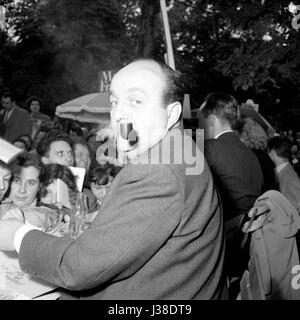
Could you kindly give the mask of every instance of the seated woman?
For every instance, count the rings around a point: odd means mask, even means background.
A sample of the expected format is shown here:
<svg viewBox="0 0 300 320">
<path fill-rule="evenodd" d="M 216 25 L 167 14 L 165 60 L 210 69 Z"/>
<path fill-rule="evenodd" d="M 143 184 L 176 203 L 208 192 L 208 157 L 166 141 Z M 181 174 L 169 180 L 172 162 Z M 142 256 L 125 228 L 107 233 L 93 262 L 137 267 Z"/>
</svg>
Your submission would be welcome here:
<svg viewBox="0 0 300 320">
<path fill-rule="evenodd" d="M 41 180 L 44 173 L 44 167 L 38 155 L 28 153 L 22 153 L 13 161 L 10 167 L 11 168 L 12 180 L 10 186 L 9 198 L 1 204 L 2 219 L 16 218 L 39 227 L 44 228 L 49 215 L 56 215 L 56 212 L 47 208 L 37 207 L 38 197 L 41 185 Z"/>
</svg>

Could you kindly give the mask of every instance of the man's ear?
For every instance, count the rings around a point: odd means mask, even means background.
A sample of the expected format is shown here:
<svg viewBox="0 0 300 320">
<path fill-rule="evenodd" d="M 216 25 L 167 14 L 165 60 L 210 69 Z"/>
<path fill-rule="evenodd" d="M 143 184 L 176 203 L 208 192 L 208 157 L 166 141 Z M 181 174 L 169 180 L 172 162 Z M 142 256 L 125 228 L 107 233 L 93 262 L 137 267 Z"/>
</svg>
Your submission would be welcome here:
<svg viewBox="0 0 300 320">
<path fill-rule="evenodd" d="M 177 101 L 177 102 L 172 103 L 167 106 L 168 119 L 168 123 L 167 126 L 168 130 L 174 126 L 177 122 L 179 122 L 182 111 L 182 107 L 181 103 Z"/>
<path fill-rule="evenodd" d="M 213 114 L 212 114 L 208 116 L 208 124 L 210 127 L 214 125 L 216 121 L 218 121 L 217 117 Z"/>
<path fill-rule="evenodd" d="M 45 165 L 49 164 L 49 159 L 48 158 L 43 156 L 41 159 L 42 163 Z"/>
</svg>

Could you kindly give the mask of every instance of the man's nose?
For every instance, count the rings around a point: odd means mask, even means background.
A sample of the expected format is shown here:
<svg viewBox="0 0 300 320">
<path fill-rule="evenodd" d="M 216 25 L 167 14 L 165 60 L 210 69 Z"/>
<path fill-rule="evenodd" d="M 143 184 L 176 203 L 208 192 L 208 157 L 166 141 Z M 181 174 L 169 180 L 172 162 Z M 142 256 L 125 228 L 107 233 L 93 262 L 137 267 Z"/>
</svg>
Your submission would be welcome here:
<svg viewBox="0 0 300 320">
<path fill-rule="evenodd" d="M 19 191 L 21 193 L 26 193 L 26 183 L 21 182 L 23 183 L 20 184 Z"/>
<path fill-rule="evenodd" d="M 128 113 L 126 109 L 126 105 L 124 103 L 120 102 L 119 102 L 117 106 L 113 107 L 112 111 L 111 112 L 111 119 L 117 122 L 118 122 L 122 119 L 128 119 L 129 117 Z"/>
<path fill-rule="evenodd" d="M 51 204 L 55 204 L 59 201 L 58 200 L 57 197 L 58 199 L 56 192 L 55 194 L 51 193 L 50 202 Z"/>
</svg>

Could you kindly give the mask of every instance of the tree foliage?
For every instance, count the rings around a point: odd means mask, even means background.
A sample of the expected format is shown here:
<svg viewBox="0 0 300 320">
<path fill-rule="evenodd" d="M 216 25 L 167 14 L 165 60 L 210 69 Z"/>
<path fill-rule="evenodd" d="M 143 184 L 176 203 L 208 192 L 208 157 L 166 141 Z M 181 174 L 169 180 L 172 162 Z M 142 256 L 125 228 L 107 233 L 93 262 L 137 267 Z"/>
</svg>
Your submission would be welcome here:
<svg viewBox="0 0 300 320">
<path fill-rule="evenodd" d="M 79 1 L 73 0 L 23 0 L 11 7 L 9 13 L 10 32 L 14 32 L 12 37 L 14 57 L 13 62 L 5 74 L 4 81 L 6 86 L 14 88 L 21 96 L 25 97 L 33 94 L 42 96 L 52 109 L 58 104 L 84 94 L 98 91 L 98 71 L 116 68 L 121 66 L 127 51 L 122 45 L 122 41 L 125 29 L 122 22 L 121 13 L 116 1 L 92 0 Z"/>
<path fill-rule="evenodd" d="M 116 69 L 136 57 L 145 56 L 163 60 L 165 49 L 163 27 L 159 13 L 159 1 L 139 0 L 114 0 L 110 1 L 98 0 L 24 0 L 17 2 L 6 0 L 5 4 L 8 8 L 8 31 L 0 34 L 0 86 L 13 86 L 24 97 L 33 94 L 41 95 L 53 109 L 56 104 L 90 92 L 98 91 L 98 70 Z M 255 99 L 266 113 L 281 112 L 288 107 L 297 107 L 300 101 L 299 70 L 299 31 L 292 27 L 292 20 L 295 15 L 288 11 L 289 0 L 167 0 L 168 11 L 176 68 L 183 72 L 187 79 L 188 91 L 191 95 L 192 107 L 198 107 L 207 93 L 217 90 L 232 93 L 242 102 L 249 98 Z"/>
</svg>

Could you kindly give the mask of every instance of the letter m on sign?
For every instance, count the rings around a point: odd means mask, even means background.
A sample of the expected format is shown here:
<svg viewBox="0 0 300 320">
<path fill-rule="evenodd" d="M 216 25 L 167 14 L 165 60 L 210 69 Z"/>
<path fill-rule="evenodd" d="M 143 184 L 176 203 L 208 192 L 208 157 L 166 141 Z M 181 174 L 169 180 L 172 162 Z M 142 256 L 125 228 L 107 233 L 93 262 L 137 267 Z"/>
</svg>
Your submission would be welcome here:
<svg viewBox="0 0 300 320">
<path fill-rule="evenodd" d="M 110 88 L 111 81 L 113 76 L 116 71 L 117 70 L 102 70 L 100 71 L 99 72 L 99 92 L 108 92 Z"/>
</svg>

